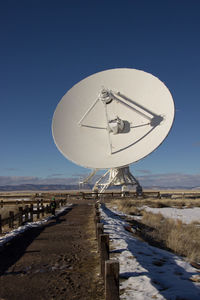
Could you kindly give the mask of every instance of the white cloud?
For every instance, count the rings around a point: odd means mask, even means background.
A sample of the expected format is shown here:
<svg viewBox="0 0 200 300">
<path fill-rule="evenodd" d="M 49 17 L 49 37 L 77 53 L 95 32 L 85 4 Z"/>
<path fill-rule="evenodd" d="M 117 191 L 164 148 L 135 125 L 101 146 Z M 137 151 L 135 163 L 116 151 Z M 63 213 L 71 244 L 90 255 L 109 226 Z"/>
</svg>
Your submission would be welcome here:
<svg viewBox="0 0 200 300">
<path fill-rule="evenodd" d="M 142 185 L 151 186 L 176 187 L 176 186 L 181 187 L 195 187 L 200 186 L 200 174 L 191 174 L 173 173 L 170 173 L 166 174 L 154 174 L 142 176 L 137 177 L 139 181 L 140 181 Z"/>
</svg>

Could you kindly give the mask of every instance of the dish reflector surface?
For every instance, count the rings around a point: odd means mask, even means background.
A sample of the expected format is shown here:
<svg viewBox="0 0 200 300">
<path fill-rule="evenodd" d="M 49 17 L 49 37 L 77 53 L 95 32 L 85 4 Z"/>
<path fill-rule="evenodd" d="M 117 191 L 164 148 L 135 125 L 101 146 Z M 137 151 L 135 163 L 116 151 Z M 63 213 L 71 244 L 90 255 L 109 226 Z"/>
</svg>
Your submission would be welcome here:
<svg viewBox="0 0 200 300">
<path fill-rule="evenodd" d="M 97 73 L 84 79 L 71 88 L 64 96 L 59 103 L 54 113 L 52 124 L 52 130 L 55 143 L 59 150 L 65 157 L 79 165 L 90 168 L 95 168 L 102 169 L 126 166 L 143 158 L 152 152 L 160 145 L 167 135 L 172 125 L 174 117 L 174 103 L 171 94 L 166 86 L 159 79 L 152 75 L 143 71 L 132 69 L 121 68 L 119 69 L 111 69 Z M 107 91 L 107 97 L 104 96 Z"/>
</svg>

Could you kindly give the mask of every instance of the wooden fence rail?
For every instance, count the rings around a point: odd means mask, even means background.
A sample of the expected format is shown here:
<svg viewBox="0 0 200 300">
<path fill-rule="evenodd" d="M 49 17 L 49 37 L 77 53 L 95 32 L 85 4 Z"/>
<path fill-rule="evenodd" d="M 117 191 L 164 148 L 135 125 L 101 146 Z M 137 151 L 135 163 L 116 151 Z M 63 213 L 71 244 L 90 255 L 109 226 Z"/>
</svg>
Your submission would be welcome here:
<svg viewBox="0 0 200 300">
<path fill-rule="evenodd" d="M 97 201 L 95 204 L 95 210 L 94 219 L 96 232 L 96 236 L 98 244 L 98 249 L 100 257 L 100 265 L 101 275 L 104 280 L 105 292 L 105 300 L 119 300 L 119 262 L 116 260 L 109 259 L 109 235 L 104 233 L 104 227 L 102 223 L 100 223 L 100 219 L 99 204 Z"/>
<path fill-rule="evenodd" d="M 51 198 L 55 197 L 57 201 L 63 198 L 70 200 L 73 199 L 77 199 L 77 197 L 81 199 L 93 199 L 94 201 L 98 199 L 102 199 L 111 200 L 115 198 L 119 198 L 123 196 L 123 198 L 131 198 L 135 199 L 140 198 L 146 198 L 150 197 L 155 199 L 170 198 L 176 198 L 200 199 L 200 192 L 171 192 L 153 191 L 143 191 L 142 195 L 137 195 L 137 193 L 132 191 L 125 192 L 106 192 L 100 194 L 96 192 L 88 192 L 78 191 L 76 192 L 56 194 L 52 194 L 44 193 L 28 195 L 0 195 L 0 207 L 3 207 L 3 205 L 12 205 L 25 203 L 28 204 L 33 204 L 37 201 L 45 203 L 49 203 Z M 20 197 L 23 200 L 19 200 Z M 23 198 L 27 198 L 24 201 Z"/>
<path fill-rule="evenodd" d="M 0 200 L 0 208 L 3 208 L 4 205 L 8 206 L 19 205 L 29 205 L 34 204 L 32 205 L 39 203 L 39 205 L 45 204 L 49 204 L 51 201 L 50 199 L 46 199 L 41 198 L 41 199 L 24 200 Z M 61 205 L 66 201 L 67 201 L 65 197 L 64 199 L 59 199 L 55 201 Z"/>
<path fill-rule="evenodd" d="M 6 218 L 2 219 L 0 214 L 0 233 L 2 233 L 2 227 L 8 224 L 9 228 L 14 228 L 14 223 L 18 222 L 17 223 L 17 225 L 20 226 L 28 222 L 32 222 L 33 220 L 33 216 L 37 214 L 37 219 L 39 219 L 41 214 L 43 217 L 46 213 L 47 214 L 51 213 L 50 202 L 49 203 L 45 205 L 41 202 L 37 201 L 39 202 L 34 203 L 35 205 L 36 203 L 37 207 L 35 210 L 33 203 L 25 206 L 24 208 L 20 206 L 19 209 L 18 213 L 16 214 L 12 211 L 9 212 L 9 216 Z M 65 205 L 67 201 L 65 200 L 67 199 L 61 199 L 56 201 L 57 208 Z"/>
</svg>

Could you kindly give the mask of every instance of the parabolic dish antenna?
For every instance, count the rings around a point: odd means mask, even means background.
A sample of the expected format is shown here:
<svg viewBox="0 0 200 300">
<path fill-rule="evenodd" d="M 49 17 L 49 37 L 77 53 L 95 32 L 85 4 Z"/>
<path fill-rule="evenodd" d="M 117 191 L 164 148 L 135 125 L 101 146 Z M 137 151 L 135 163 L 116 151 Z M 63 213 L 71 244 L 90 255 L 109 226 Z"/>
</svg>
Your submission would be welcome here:
<svg viewBox="0 0 200 300">
<path fill-rule="evenodd" d="M 79 165 L 89 168 L 96 169 L 111 169 L 109 172 L 109 182 L 103 185 L 103 191 L 112 184 L 116 185 L 139 184 L 137 180 L 129 173 L 128 165 L 141 159 L 148 155 L 158 147 L 166 137 L 170 130 L 174 119 L 174 103 L 171 94 L 166 86 L 157 78 L 151 74 L 135 69 L 120 68 L 103 71 L 90 76 L 84 79 L 75 85 L 66 93 L 57 106 L 53 116 L 52 129 L 53 137 L 56 145 L 62 154 L 68 159 Z M 98 180 L 97 184 L 101 184 Z"/>
</svg>

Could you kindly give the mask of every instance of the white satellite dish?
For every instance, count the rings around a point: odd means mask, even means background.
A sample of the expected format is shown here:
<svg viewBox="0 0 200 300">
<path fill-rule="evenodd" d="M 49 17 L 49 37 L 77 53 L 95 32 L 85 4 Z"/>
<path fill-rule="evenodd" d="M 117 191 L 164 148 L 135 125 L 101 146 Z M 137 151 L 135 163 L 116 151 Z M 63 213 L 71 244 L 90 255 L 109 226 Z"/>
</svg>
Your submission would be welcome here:
<svg viewBox="0 0 200 300">
<path fill-rule="evenodd" d="M 111 185 L 124 185 L 135 184 L 139 186 L 139 183 L 129 171 L 129 165 L 145 157 L 157 148 L 166 137 L 170 130 L 174 119 L 174 103 L 171 95 L 167 87 L 156 77 L 146 72 L 134 69 L 121 68 L 119 69 L 112 69 L 100 72 L 86 78 L 75 85 L 66 93 L 57 106 L 53 116 L 52 129 L 53 137 L 56 145 L 62 154 L 68 159 L 79 165 L 89 168 L 96 169 L 110 169 L 100 179 L 95 186 L 102 186 L 101 192 Z M 107 183 L 101 183 L 106 176 L 109 176 Z"/>
</svg>

